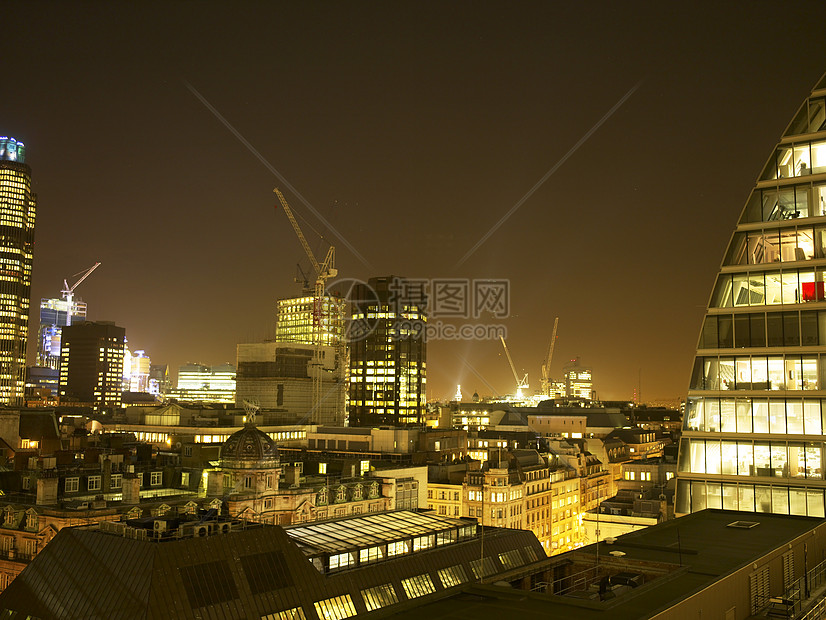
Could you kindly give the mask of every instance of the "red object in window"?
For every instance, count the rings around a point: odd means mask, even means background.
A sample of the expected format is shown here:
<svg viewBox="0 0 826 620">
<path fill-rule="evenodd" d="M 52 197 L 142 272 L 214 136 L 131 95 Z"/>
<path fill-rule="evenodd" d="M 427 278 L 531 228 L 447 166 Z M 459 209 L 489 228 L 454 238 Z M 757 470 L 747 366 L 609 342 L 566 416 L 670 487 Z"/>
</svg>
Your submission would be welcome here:
<svg viewBox="0 0 826 620">
<path fill-rule="evenodd" d="M 802 301 L 809 301 L 824 300 L 826 296 L 824 288 L 824 282 L 804 282 L 802 285 Z"/>
</svg>

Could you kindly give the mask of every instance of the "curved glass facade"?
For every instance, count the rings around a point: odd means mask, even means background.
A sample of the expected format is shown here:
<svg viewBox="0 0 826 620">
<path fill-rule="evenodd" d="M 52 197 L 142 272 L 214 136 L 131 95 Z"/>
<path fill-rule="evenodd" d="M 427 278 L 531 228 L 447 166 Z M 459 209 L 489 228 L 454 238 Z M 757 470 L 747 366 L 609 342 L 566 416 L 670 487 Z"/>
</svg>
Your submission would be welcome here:
<svg viewBox="0 0 826 620">
<path fill-rule="evenodd" d="M 769 158 L 739 218 L 710 297 L 690 381 L 678 461 L 676 513 L 684 513 L 713 508 L 825 517 L 824 474 L 826 411 L 826 75 L 802 105 Z"/>
<path fill-rule="evenodd" d="M 0 405 L 22 405 L 24 396 L 27 340 L 33 256 L 34 230 L 36 210 L 36 196 L 31 190 L 31 168 L 25 163 L 25 146 L 12 138 L 0 137 Z"/>
</svg>

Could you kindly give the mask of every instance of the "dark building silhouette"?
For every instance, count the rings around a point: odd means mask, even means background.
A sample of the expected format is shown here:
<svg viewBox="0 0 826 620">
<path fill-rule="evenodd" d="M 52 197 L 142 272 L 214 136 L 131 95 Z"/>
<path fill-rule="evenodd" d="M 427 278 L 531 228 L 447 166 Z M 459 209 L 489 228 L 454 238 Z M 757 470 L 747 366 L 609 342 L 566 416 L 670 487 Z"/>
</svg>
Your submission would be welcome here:
<svg viewBox="0 0 826 620">
<path fill-rule="evenodd" d="M 121 407 L 125 329 L 110 322 L 85 322 L 65 327 L 62 335 L 59 386 L 59 395 L 62 402 L 72 402 L 91 406 L 96 410 L 112 407 Z"/>
<path fill-rule="evenodd" d="M 388 425 L 399 426 L 422 425 L 426 399 L 426 379 L 425 296 L 410 281 L 393 276 L 370 278 L 367 283 L 354 286 L 352 294 L 352 322 L 349 329 L 350 367 L 350 389 L 349 426 L 369 426 Z"/>
</svg>

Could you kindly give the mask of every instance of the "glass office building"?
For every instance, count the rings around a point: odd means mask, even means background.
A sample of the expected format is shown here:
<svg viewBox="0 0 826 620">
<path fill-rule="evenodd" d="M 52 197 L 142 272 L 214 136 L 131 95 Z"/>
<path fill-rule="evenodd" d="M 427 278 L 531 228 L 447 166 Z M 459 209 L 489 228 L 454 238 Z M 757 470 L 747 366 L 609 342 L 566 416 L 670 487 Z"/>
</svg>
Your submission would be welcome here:
<svg viewBox="0 0 826 620">
<path fill-rule="evenodd" d="M 798 110 L 762 171 L 738 221 L 713 288 L 699 338 L 689 389 L 679 454 L 676 512 L 683 513 L 715 508 L 823 517 L 825 484 L 823 475 L 826 405 L 826 149 L 826 75 Z"/>
<path fill-rule="evenodd" d="M 318 300 L 310 295 L 281 299 L 277 300 L 277 312 L 275 341 L 315 345 L 315 334 L 317 326 L 321 346 L 340 346 L 343 341 L 343 330 L 346 302 L 342 299 L 330 295 L 326 295 Z"/>
<path fill-rule="evenodd" d="M 26 360 L 36 205 L 36 197 L 31 190 L 31 169 L 25 162 L 25 146 L 13 138 L 0 136 L 0 405 L 17 405 L 22 403 L 24 395 Z"/>
<path fill-rule="evenodd" d="M 426 406 L 426 300 L 403 278 L 389 276 L 374 278 L 352 288 L 352 319 L 349 331 L 350 377 L 349 426 L 424 426 L 423 414 Z"/>
</svg>

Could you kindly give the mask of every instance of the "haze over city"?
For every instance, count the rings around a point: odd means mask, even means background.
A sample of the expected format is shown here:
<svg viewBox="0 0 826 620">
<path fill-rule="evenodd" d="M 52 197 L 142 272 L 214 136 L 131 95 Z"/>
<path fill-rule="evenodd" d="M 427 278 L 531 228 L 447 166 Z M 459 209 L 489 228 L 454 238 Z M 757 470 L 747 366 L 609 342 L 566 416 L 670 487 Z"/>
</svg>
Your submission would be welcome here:
<svg viewBox="0 0 826 620">
<path fill-rule="evenodd" d="M 296 294 L 296 263 L 309 273 L 307 260 L 271 189 L 279 185 L 306 222 L 305 231 L 317 255 L 334 243 L 340 277 L 361 279 L 394 273 L 414 278 L 508 279 L 511 316 L 504 323 L 515 364 L 538 387 L 539 368 L 550 342 L 554 316 L 560 319 L 552 376 L 573 356 L 593 368 L 596 392 L 602 399 L 628 399 L 641 383 L 643 400 L 676 400 L 684 395 L 701 320 L 725 245 L 763 163 L 799 104 L 823 72 L 824 44 L 820 31 L 826 11 L 821 4 L 711 3 L 683 7 L 654 3 L 518 4 L 462 4 L 150 4 L 137 5 L 16 3 L 4 6 L 6 95 L 0 103 L 0 132 L 25 142 L 38 206 L 32 299 L 58 296 L 63 280 L 99 261 L 102 265 L 78 290 L 93 320 L 112 320 L 125 327 L 130 346 L 175 369 L 180 363 L 234 361 L 236 344 L 273 337 L 275 298 Z M 428 398 L 450 398 L 459 382 L 466 393 L 512 392 L 514 380 L 498 339 L 428 342 Z M 358 259 L 268 168 L 275 168 L 365 260 Z M 551 175 L 469 256 L 476 243 L 550 171 Z M 248 142 L 247 146 L 209 109 L 210 105 Z"/>
</svg>

